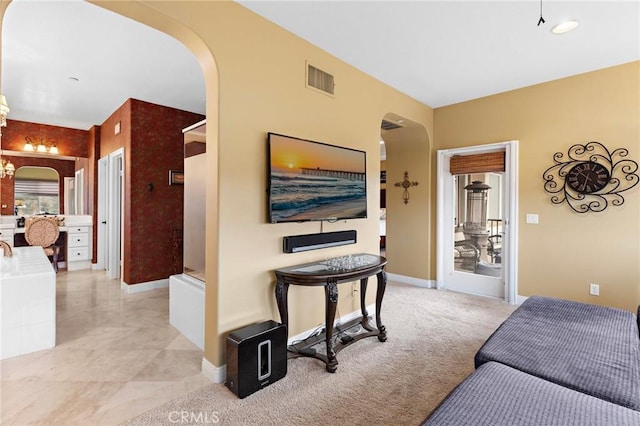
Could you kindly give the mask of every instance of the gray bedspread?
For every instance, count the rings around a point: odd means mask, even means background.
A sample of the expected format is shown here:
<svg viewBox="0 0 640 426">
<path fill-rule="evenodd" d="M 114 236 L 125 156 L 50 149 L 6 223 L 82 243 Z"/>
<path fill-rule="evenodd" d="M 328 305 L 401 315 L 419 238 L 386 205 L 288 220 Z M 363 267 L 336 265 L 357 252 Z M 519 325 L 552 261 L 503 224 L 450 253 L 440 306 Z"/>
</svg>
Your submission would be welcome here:
<svg viewBox="0 0 640 426">
<path fill-rule="evenodd" d="M 636 410 L 640 410 L 640 342 L 637 317 L 632 312 L 559 299 L 535 296 L 528 299 L 497 329 L 476 354 L 475 363 L 477 368 L 488 361 L 495 361 L 566 387 Z"/>
<path fill-rule="evenodd" d="M 574 391 L 495 362 L 489 362 L 482 365 L 449 394 L 447 398 L 424 420 L 423 425 L 436 426 L 564 426 L 640 426 L 640 413 L 579 392 Z"/>
</svg>

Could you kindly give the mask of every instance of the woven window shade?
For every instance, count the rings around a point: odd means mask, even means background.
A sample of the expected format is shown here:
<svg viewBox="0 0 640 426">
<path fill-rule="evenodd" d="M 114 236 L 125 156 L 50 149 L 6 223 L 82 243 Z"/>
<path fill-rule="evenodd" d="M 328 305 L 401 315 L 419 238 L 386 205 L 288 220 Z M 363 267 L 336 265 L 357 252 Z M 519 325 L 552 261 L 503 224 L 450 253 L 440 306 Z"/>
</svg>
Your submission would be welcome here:
<svg viewBox="0 0 640 426">
<path fill-rule="evenodd" d="M 505 151 L 500 152 L 496 152 L 461 156 L 453 156 L 450 160 L 450 172 L 452 175 L 496 172 L 505 172 Z"/>
</svg>

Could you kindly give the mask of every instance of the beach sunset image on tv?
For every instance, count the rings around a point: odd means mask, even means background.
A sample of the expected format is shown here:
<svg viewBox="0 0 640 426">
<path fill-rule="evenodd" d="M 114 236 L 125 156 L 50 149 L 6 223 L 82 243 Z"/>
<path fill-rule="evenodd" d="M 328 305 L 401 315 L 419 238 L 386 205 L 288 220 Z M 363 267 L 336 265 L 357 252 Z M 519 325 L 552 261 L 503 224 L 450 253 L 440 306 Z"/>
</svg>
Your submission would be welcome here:
<svg viewBox="0 0 640 426">
<path fill-rule="evenodd" d="M 367 212 L 366 189 L 366 153 L 362 151 L 270 133 L 269 134 L 270 176 L 270 219 L 271 223 L 301 221 L 364 218 Z"/>
</svg>

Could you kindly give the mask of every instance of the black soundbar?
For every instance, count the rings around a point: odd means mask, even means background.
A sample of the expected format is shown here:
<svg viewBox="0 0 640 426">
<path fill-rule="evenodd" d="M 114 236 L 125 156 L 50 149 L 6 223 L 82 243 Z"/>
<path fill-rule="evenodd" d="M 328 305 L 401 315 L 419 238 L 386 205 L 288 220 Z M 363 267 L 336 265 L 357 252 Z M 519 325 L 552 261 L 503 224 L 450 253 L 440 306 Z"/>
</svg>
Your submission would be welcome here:
<svg viewBox="0 0 640 426">
<path fill-rule="evenodd" d="M 356 230 L 350 230 L 346 231 L 342 231 L 292 236 L 283 237 L 283 251 L 286 253 L 293 253 L 306 251 L 352 244 L 357 243 L 357 234 Z"/>
</svg>

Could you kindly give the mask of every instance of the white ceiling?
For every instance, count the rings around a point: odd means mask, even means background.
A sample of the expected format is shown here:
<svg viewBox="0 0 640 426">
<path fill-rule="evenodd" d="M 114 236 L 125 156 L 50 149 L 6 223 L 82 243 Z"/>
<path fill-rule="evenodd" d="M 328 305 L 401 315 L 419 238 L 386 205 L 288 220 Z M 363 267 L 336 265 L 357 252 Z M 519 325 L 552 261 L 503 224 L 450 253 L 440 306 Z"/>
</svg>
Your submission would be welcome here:
<svg viewBox="0 0 640 426">
<path fill-rule="evenodd" d="M 540 15 L 540 0 L 520 1 L 239 1 L 245 6 L 359 69 L 434 108 L 464 101 L 640 59 L 640 1 L 559 1 L 543 0 L 544 24 L 537 26 Z M 561 35 L 553 35 L 550 28 L 567 19 L 579 20 L 580 25 L 575 31 Z"/>
<path fill-rule="evenodd" d="M 7 8 L 2 27 L 2 92 L 6 97 L 10 108 L 9 119 L 34 122 L 87 130 L 94 125 L 100 125 L 129 98 L 137 99 L 201 114 L 205 114 L 205 90 L 203 74 L 194 56 L 178 41 L 160 32 L 84 1 L 42 1 L 14 0 Z"/>
<path fill-rule="evenodd" d="M 540 14 L 540 1 L 487 1 L 244 1 L 240 3 L 359 69 L 432 107 L 442 106 L 640 59 L 640 1 L 542 1 L 545 24 L 536 27 Z M 203 76 L 195 58 L 177 41 L 159 32 L 82 1 L 41 1 L 15 0 L 8 7 L 2 27 L 2 91 L 9 101 L 11 119 L 86 129 L 101 123 L 129 97 L 204 114 L 205 101 Z M 573 33 L 552 35 L 551 27 L 566 19 L 577 19 L 581 24 Z"/>
</svg>

